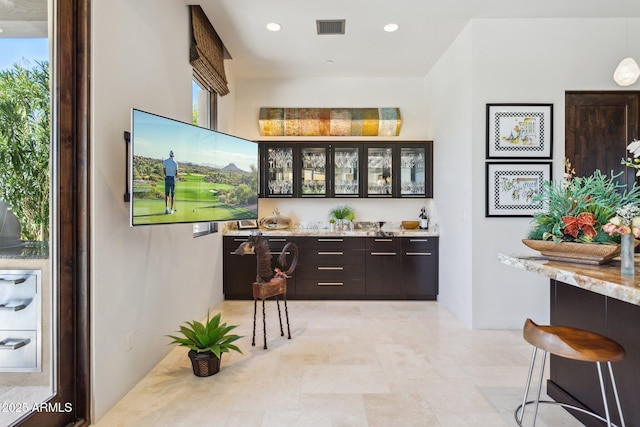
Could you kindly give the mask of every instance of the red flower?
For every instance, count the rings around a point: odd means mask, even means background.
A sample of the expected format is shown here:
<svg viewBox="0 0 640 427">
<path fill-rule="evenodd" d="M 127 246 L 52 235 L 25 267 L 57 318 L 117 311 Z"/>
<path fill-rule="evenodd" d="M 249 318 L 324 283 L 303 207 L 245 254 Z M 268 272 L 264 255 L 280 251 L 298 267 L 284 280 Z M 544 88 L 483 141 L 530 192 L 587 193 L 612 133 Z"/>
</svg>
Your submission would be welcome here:
<svg viewBox="0 0 640 427">
<path fill-rule="evenodd" d="M 594 227 L 595 223 L 595 218 L 593 214 L 584 212 L 580 214 L 576 217 L 568 216 L 563 216 L 562 221 L 565 225 L 564 229 L 564 233 L 572 236 L 576 239 L 580 231 L 581 231 L 586 235 L 593 238 L 597 235 L 597 233 Z"/>
</svg>

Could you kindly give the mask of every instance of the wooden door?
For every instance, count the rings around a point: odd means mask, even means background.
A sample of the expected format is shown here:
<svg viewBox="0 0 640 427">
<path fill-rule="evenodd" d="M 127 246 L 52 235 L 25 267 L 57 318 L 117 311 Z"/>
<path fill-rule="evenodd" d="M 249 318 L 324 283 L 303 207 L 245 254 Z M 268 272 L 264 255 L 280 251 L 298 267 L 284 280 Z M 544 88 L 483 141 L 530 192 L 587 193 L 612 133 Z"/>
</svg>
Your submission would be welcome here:
<svg viewBox="0 0 640 427">
<path fill-rule="evenodd" d="M 565 92 L 565 156 L 572 164 L 576 171 L 576 176 L 589 176 L 597 169 L 608 175 L 612 170 L 614 174 L 625 173 L 617 179 L 628 186 L 632 185 L 635 179 L 635 169 L 627 168 L 621 164 L 621 159 L 627 157 L 626 147 L 630 141 L 640 137 L 640 92 L 634 91 L 609 91 L 587 92 Z"/>
</svg>

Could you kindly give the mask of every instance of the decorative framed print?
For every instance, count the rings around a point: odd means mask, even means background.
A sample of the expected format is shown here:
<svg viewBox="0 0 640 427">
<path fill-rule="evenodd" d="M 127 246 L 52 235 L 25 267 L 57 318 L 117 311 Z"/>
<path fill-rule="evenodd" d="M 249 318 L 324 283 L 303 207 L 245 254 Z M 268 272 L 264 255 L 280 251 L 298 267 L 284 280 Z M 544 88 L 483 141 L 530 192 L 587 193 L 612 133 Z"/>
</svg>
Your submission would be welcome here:
<svg viewBox="0 0 640 427">
<path fill-rule="evenodd" d="M 486 159 L 552 159 L 553 120 L 553 104 L 487 104 L 487 138 Z"/>
<path fill-rule="evenodd" d="M 486 217 L 531 217 L 537 212 L 543 211 L 543 202 L 534 202 L 534 196 L 542 192 L 545 181 L 551 181 L 551 162 L 542 162 L 536 163 L 520 162 L 506 163 L 486 162 Z"/>
<path fill-rule="evenodd" d="M 250 220 L 238 220 L 238 229 L 256 229 L 258 228 L 257 221 L 252 219 Z"/>
</svg>

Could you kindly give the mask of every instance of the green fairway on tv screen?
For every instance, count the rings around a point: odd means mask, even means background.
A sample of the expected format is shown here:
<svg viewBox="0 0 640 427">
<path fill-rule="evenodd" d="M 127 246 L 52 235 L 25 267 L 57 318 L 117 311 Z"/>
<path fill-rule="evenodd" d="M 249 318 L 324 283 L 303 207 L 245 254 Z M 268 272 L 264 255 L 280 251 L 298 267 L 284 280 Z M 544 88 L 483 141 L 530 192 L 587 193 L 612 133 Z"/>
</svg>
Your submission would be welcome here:
<svg viewBox="0 0 640 427">
<path fill-rule="evenodd" d="M 132 137 L 130 170 L 132 195 L 131 200 L 131 226 L 145 225 L 257 219 L 258 179 L 258 143 L 132 108 Z"/>
</svg>

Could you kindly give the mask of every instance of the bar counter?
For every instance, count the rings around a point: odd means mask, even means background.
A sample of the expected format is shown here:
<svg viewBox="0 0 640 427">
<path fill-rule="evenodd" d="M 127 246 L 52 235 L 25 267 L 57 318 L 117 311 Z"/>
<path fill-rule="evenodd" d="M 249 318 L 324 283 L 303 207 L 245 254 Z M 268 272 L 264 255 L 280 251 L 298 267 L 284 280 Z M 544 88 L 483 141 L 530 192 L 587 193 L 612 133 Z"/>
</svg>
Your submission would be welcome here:
<svg viewBox="0 0 640 427">
<path fill-rule="evenodd" d="M 624 360 L 612 364 L 620 396 L 622 409 L 627 426 L 640 426 L 640 407 L 637 402 L 640 380 L 640 287 L 640 259 L 636 254 L 636 271 L 634 276 L 620 275 L 620 262 L 616 260 L 606 265 L 587 265 L 552 261 L 540 256 L 519 256 L 499 254 L 498 258 L 502 263 L 550 278 L 550 317 L 552 325 L 565 325 L 589 330 L 612 338 L 625 348 L 626 356 Z M 604 409 L 598 383 L 597 369 L 595 364 L 566 359 L 551 355 L 550 360 L 550 375 L 547 385 L 547 392 L 554 400 L 584 407 L 604 416 Z M 572 414 L 587 426 L 602 426 L 601 422 L 582 414 Z M 620 426 L 612 392 L 609 388 L 607 394 L 614 423 Z"/>
</svg>

